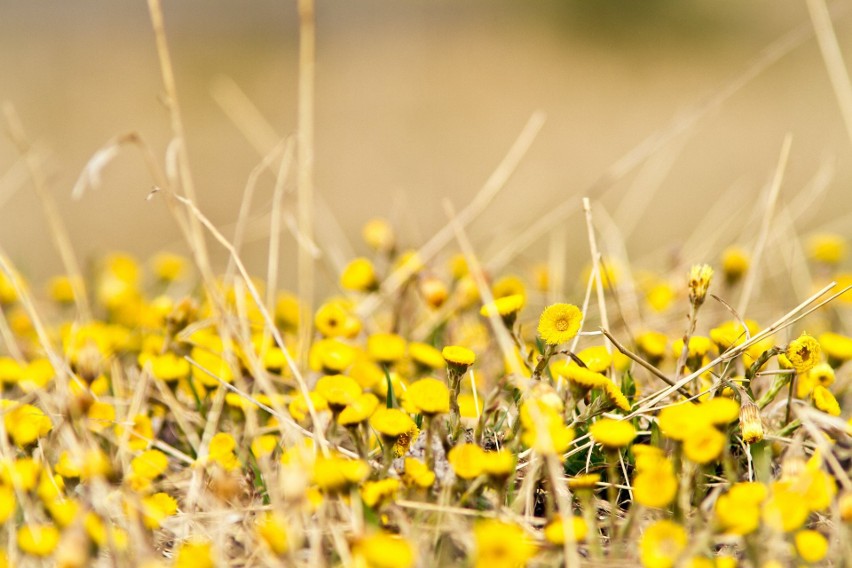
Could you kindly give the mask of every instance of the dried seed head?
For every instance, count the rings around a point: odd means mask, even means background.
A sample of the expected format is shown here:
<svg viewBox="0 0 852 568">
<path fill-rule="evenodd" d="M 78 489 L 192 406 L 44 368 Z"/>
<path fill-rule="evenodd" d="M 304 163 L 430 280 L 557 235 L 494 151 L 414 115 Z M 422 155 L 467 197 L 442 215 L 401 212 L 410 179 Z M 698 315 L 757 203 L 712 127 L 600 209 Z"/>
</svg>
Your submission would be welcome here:
<svg viewBox="0 0 852 568">
<path fill-rule="evenodd" d="M 764 436 L 764 431 L 758 406 L 750 400 L 741 405 L 740 412 L 740 425 L 742 436 L 744 441 L 750 444 L 763 440 Z"/>
</svg>

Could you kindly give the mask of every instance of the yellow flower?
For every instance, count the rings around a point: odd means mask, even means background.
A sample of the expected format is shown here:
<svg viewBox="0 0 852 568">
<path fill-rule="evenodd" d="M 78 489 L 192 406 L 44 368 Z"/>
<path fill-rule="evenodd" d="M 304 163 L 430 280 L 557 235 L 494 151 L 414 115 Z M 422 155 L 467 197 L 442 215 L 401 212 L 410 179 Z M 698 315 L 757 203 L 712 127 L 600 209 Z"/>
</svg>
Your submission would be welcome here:
<svg viewBox="0 0 852 568">
<path fill-rule="evenodd" d="M 733 320 L 729 320 L 710 330 L 710 337 L 717 345 L 722 352 L 734 346 L 742 344 L 747 338 L 746 329 L 751 337 L 759 331 L 759 325 L 753 320 L 745 320 L 745 329 L 739 321 Z"/>
<path fill-rule="evenodd" d="M 607 350 L 606 346 L 591 346 L 580 351 L 577 356 L 586 366 L 588 370 L 598 373 L 602 373 L 609 369 L 613 361 L 613 356 Z"/>
<path fill-rule="evenodd" d="M 412 383 L 407 392 L 406 396 L 413 404 L 419 413 L 429 415 L 433 415 L 450 412 L 450 394 L 448 388 L 442 381 L 432 378 L 425 378 Z"/>
<path fill-rule="evenodd" d="M 811 380 L 817 385 L 827 388 L 834 383 L 836 378 L 834 370 L 828 363 L 819 363 L 812 368 L 808 373 Z"/>
<path fill-rule="evenodd" d="M 391 438 L 396 438 L 411 431 L 416 426 L 408 414 L 398 409 L 392 408 L 379 408 L 370 419 L 371 426 L 378 432 L 384 436 Z"/>
<path fill-rule="evenodd" d="M 468 480 L 476 478 L 484 472 L 484 467 L 486 459 L 485 453 L 478 445 L 467 443 L 463 443 L 452 448 L 449 452 L 447 458 L 455 473 L 460 478 Z"/>
<path fill-rule="evenodd" d="M 385 383 L 385 374 L 381 367 L 374 362 L 368 359 L 365 354 L 361 354 L 355 360 L 349 370 L 349 375 L 356 380 L 363 389 L 368 390 L 374 388 L 377 384 Z"/>
<path fill-rule="evenodd" d="M 434 484 L 436 477 L 435 473 L 423 462 L 415 458 L 407 457 L 404 461 L 404 471 L 403 480 L 408 485 L 423 488 L 429 488 Z"/>
<path fill-rule="evenodd" d="M 428 344 L 420 342 L 411 342 L 409 345 L 409 355 L 414 362 L 425 368 L 435 370 L 441 369 L 445 363 L 441 351 Z"/>
<path fill-rule="evenodd" d="M 0 525 L 4 524 L 15 513 L 17 502 L 15 491 L 13 487 L 4 484 L 0 484 Z"/>
<path fill-rule="evenodd" d="M 514 295 L 518 295 L 526 297 L 526 288 L 520 277 L 510 274 L 500 278 L 492 285 L 492 294 L 495 299 L 499 299 Z"/>
<path fill-rule="evenodd" d="M 704 416 L 709 423 L 721 426 L 727 425 L 737 419 L 740 414 L 740 405 L 733 399 L 722 397 L 715 397 L 699 404 L 698 409 Z"/>
<path fill-rule="evenodd" d="M 52 421 L 38 408 L 28 404 L 19 404 L 3 398 L 0 402 L 0 410 L 5 412 L 4 421 L 6 432 L 16 446 L 23 448 L 32 444 L 39 438 L 47 435 L 52 429 Z"/>
<path fill-rule="evenodd" d="M 820 410 L 832 416 L 840 416 L 840 408 L 838 402 L 832 393 L 827 389 L 820 385 L 814 386 L 813 397 L 814 405 Z"/>
<path fill-rule="evenodd" d="M 367 349 L 368 353 L 372 359 L 380 363 L 384 363 L 388 364 L 393 363 L 405 357 L 406 351 L 406 340 L 397 334 L 389 333 L 376 333 L 369 336 L 367 340 Z"/>
<path fill-rule="evenodd" d="M 661 281 L 654 284 L 648 288 L 645 294 L 645 298 L 648 305 L 651 309 L 657 312 L 663 312 L 669 308 L 676 297 L 676 291 L 669 282 Z"/>
<path fill-rule="evenodd" d="M 710 338 L 703 336 L 694 335 L 689 338 L 688 347 L 688 358 L 699 360 L 712 351 L 713 345 Z M 684 345 L 683 339 L 679 338 L 672 343 L 672 350 L 676 357 L 679 357 L 683 349 Z"/>
<path fill-rule="evenodd" d="M 379 403 L 378 398 L 371 393 L 363 393 L 342 410 L 337 419 L 338 424 L 345 426 L 353 426 L 363 422 L 369 419 L 378 407 Z"/>
<path fill-rule="evenodd" d="M 267 434 L 256 437 L 252 442 L 250 448 L 253 455 L 258 459 L 271 455 L 278 446 L 279 442 L 278 436 L 270 434 Z"/>
<path fill-rule="evenodd" d="M 796 533 L 794 538 L 796 549 L 799 555 L 805 562 L 812 563 L 816 563 L 822 561 L 827 554 L 829 546 L 828 540 L 820 533 L 814 530 L 801 530 Z"/>
<path fill-rule="evenodd" d="M 60 532 L 53 524 L 26 524 L 18 531 L 17 538 L 18 546 L 23 552 L 32 556 L 43 557 L 51 555 L 58 545 L 60 537 Z"/>
<path fill-rule="evenodd" d="M 541 315 L 538 327 L 538 333 L 545 342 L 550 345 L 558 345 L 568 341 L 578 334 L 583 318 L 583 314 L 579 308 L 571 304 L 563 303 L 558 303 L 547 307 Z"/>
<path fill-rule="evenodd" d="M 151 263 L 154 273 L 159 280 L 166 282 L 172 282 L 178 280 L 185 274 L 188 263 L 187 259 L 183 256 L 167 252 L 160 252 L 152 258 Z"/>
<path fill-rule="evenodd" d="M 805 373 L 814 367 L 819 362 L 821 351 L 820 343 L 816 339 L 804 333 L 788 344 L 785 354 L 790 363 L 797 373 Z"/>
<path fill-rule="evenodd" d="M 778 531 L 789 532 L 800 528 L 806 521 L 810 511 L 802 493 L 794 489 L 789 482 L 780 481 L 772 483 L 771 496 L 764 502 L 762 514 L 763 522 L 771 528 Z"/>
<path fill-rule="evenodd" d="M 370 472 L 370 466 L 362 460 L 353 460 L 337 455 L 332 455 L 327 457 L 319 456 L 314 464 L 313 473 L 313 480 L 321 490 L 327 493 L 333 493 L 341 491 L 366 479 Z"/>
<path fill-rule="evenodd" d="M 208 461 L 217 464 L 227 471 L 231 471 L 239 467 L 240 463 L 234 452 L 236 445 L 236 441 L 231 434 L 221 432 L 214 435 L 210 441 L 208 449 Z"/>
<path fill-rule="evenodd" d="M 489 451 L 484 453 L 483 472 L 496 479 L 505 480 L 515 472 L 516 457 L 513 453 L 504 449 L 496 451 Z"/>
<path fill-rule="evenodd" d="M 327 375 L 319 379 L 315 386 L 315 390 L 322 398 L 326 400 L 333 412 L 339 412 L 344 407 L 354 401 L 362 392 L 360 385 L 355 380 L 348 376 L 344 375 Z"/>
<path fill-rule="evenodd" d="M 493 316 L 499 316 L 505 319 L 512 318 L 522 309 L 525 303 L 525 296 L 518 294 L 511 295 L 499 298 L 490 303 L 483 305 L 480 310 L 480 314 L 485 317 Z"/>
<path fill-rule="evenodd" d="M 607 396 L 617 408 L 626 412 L 631 411 L 631 405 L 629 401 L 618 386 L 611 380 L 607 379 L 603 384 L 604 391 Z"/>
<path fill-rule="evenodd" d="M 173 568 L 215 568 L 216 564 L 213 557 L 213 548 L 212 543 L 205 539 L 198 537 L 193 537 L 178 546 L 174 558 Z"/>
<path fill-rule="evenodd" d="M 529 447 L 542 454 L 551 455 L 564 453 L 570 445 L 574 438 L 574 430 L 565 424 L 561 412 L 561 401 L 557 398 L 558 406 L 553 406 L 547 398 L 527 400 L 520 408 L 520 419 L 522 427 L 521 441 L 525 446 Z"/>
<path fill-rule="evenodd" d="M 375 481 L 369 481 L 364 483 L 361 488 L 360 493 L 363 502 L 368 506 L 374 509 L 383 502 L 394 499 L 400 488 L 400 483 L 398 479 L 392 478 L 388 478 Z"/>
<path fill-rule="evenodd" d="M 634 500 L 645 507 L 656 508 L 665 508 L 673 501 L 677 493 L 678 483 L 671 461 L 664 457 L 659 457 L 655 459 L 640 461 L 637 456 L 637 473 L 633 482 Z M 643 467 L 639 468 L 640 462 Z"/>
<path fill-rule="evenodd" d="M 592 424 L 589 429 L 589 433 L 594 440 L 606 448 L 613 449 L 625 447 L 631 443 L 636 435 L 636 430 L 630 422 L 625 420 L 616 420 L 608 418 L 603 418 Z"/>
<path fill-rule="evenodd" d="M 441 353 L 445 361 L 450 365 L 454 365 L 465 368 L 465 369 L 475 362 L 475 354 L 472 350 L 459 346 L 445 346 Z"/>
<path fill-rule="evenodd" d="M 668 343 L 668 339 L 666 335 L 657 331 L 650 330 L 642 332 L 636 336 L 635 341 L 638 350 L 653 364 L 657 364 L 665 357 Z"/>
<path fill-rule="evenodd" d="M 95 433 L 100 433 L 110 426 L 114 424 L 116 416 L 115 406 L 102 401 L 94 401 L 87 412 L 86 428 Z"/>
<path fill-rule="evenodd" d="M 724 275 L 726 280 L 729 284 L 733 284 L 740 280 L 750 267 L 750 258 L 747 252 L 740 247 L 732 246 L 725 249 L 722 254 L 721 262 Z"/>
<path fill-rule="evenodd" d="M 69 305 L 73 304 L 75 300 L 74 291 L 74 282 L 71 276 L 65 275 L 60 275 L 54 277 L 49 280 L 47 290 L 51 299 L 56 302 L 63 305 Z"/>
<path fill-rule="evenodd" d="M 590 490 L 594 489 L 602 477 L 598 474 L 584 474 L 568 479 L 568 485 L 570 489 L 577 491 Z"/>
<path fill-rule="evenodd" d="M 715 512 L 716 520 L 722 530 L 728 534 L 744 535 L 752 533 L 759 527 L 761 516 L 760 506 L 767 496 L 768 492 L 765 485 L 755 482 L 741 482 L 733 485 L 730 491 L 717 499 L 715 506 Z"/>
<path fill-rule="evenodd" d="M 714 271 L 709 265 L 704 264 L 700 265 L 693 265 L 689 271 L 688 282 L 690 301 L 694 306 L 698 307 L 704 302 Z"/>
<path fill-rule="evenodd" d="M 588 526 L 582 517 L 572 516 L 570 527 L 566 527 L 562 516 L 560 514 L 545 527 L 544 532 L 545 539 L 549 542 L 556 545 L 562 545 L 566 541 L 565 530 L 573 532 L 573 541 L 577 542 L 581 542 L 586 539 L 588 532 Z"/>
<path fill-rule="evenodd" d="M 143 452 L 132 459 L 130 464 L 131 470 L 135 475 L 151 480 L 155 479 L 164 473 L 168 467 L 168 458 L 164 453 L 156 449 L 152 449 Z"/>
<path fill-rule="evenodd" d="M 474 538 L 476 543 L 475 568 L 516 568 L 524 565 L 536 554 L 536 545 L 527 535 L 521 527 L 515 524 L 493 519 L 476 521 L 473 530 Z"/>
<path fill-rule="evenodd" d="M 382 218 L 375 218 L 368 221 L 364 226 L 362 230 L 362 236 L 366 244 L 373 249 L 379 252 L 386 253 L 391 252 L 395 247 L 395 236 L 393 228 L 387 220 Z"/>
<path fill-rule="evenodd" d="M 259 537 L 270 549 L 273 553 L 280 556 L 286 553 L 289 548 L 287 525 L 285 519 L 279 514 L 272 512 L 267 512 L 260 517 L 256 526 L 256 530 Z"/>
<path fill-rule="evenodd" d="M 609 379 L 600 373 L 580 366 L 572 361 L 571 362 L 561 360 L 551 364 L 551 369 L 554 374 L 562 376 L 569 380 L 573 384 L 583 389 L 589 389 L 603 386 Z"/>
<path fill-rule="evenodd" d="M 811 259 L 822 263 L 834 265 L 839 264 L 846 254 L 846 242 L 842 236 L 834 234 L 819 234 L 810 238 L 808 242 L 808 252 Z"/>
<path fill-rule="evenodd" d="M 418 286 L 421 295 L 426 304 L 433 309 L 438 309 L 445 303 L 449 295 L 449 291 L 446 285 L 439 278 L 432 276 L 426 276 L 421 279 Z"/>
<path fill-rule="evenodd" d="M 646 568 L 672 568 L 686 547 L 687 541 L 687 534 L 684 528 L 680 525 L 668 520 L 659 520 L 647 528 L 641 538 L 639 546 L 642 565 Z"/>
<path fill-rule="evenodd" d="M 158 379 L 169 383 L 173 383 L 190 375 L 191 371 L 190 363 L 185 359 L 171 352 L 167 352 L 164 354 L 150 357 L 151 369 L 152 375 Z"/>
<path fill-rule="evenodd" d="M 353 547 L 353 554 L 357 561 L 355 565 L 367 568 L 411 568 L 415 563 L 415 549 L 409 541 L 399 536 L 386 533 L 377 533 L 359 540 Z"/>
<path fill-rule="evenodd" d="M 818 338 L 820 344 L 830 361 L 835 362 L 839 364 L 848 360 L 852 359 L 852 338 L 832 332 L 826 332 L 821 334 Z"/>
<path fill-rule="evenodd" d="M 53 520 L 59 527 L 64 528 L 69 526 L 78 518 L 80 511 L 80 506 L 78 502 L 72 499 L 62 498 L 58 498 L 51 501 L 45 502 L 45 507 Z"/>
<path fill-rule="evenodd" d="M 176 514 L 178 507 L 177 501 L 168 494 L 161 492 L 141 498 L 142 520 L 145 527 L 152 530 L 160 528 L 163 521 L 170 516 Z"/>
<path fill-rule="evenodd" d="M 309 415 L 309 411 L 307 402 L 304 396 L 298 394 L 291 402 L 288 407 L 289 414 L 296 420 L 300 422 L 306 420 Z M 330 409 L 326 400 L 316 392 L 312 391 L 308 395 L 314 408 L 317 413 Z"/>
<path fill-rule="evenodd" d="M 344 337 L 351 338 L 356 336 L 361 330 L 361 322 L 353 313 L 351 307 L 348 303 L 338 300 L 331 300 L 320 306 L 315 315 L 314 322 L 316 328 L 324 337 Z"/>
<path fill-rule="evenodd" d="M 282 291 L 277 294 L 274 314 L 276 323 L 286 330 L 293 330 L 298 328 L 300 316 L 300 305 L 297 297 L 290 292 Z"/>
<path fill-rule="evenodd" d="M 377 289 L 378 285 L 377 277 L 372 262 L 366 258 L 360 257 L 351 261 L 344 269 L 340 277 L 340 284 L 342 288 L 353 291 L 362 292 L 368 292 Z"/>
<path fill-rule="evenodd" d="M 683 443 L 683 451 L 687 458 L 696 463 L 701 464 L 705 464 L 717 459 L 722 452 L 727 442 L 726 436 L 714 428 L 710 427 L 692 431 L 686 438 Z"/>
</svg>

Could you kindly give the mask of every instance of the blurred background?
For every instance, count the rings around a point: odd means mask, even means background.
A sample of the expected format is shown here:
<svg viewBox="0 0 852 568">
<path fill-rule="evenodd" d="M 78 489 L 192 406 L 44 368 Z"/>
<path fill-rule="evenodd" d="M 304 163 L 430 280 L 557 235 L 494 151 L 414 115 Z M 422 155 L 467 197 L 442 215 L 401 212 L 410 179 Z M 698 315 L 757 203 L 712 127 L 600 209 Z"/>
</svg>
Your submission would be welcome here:
<svg viewBox="0 0 852 568">
<path fill-rule="evenodd" d="M 805 3 L 798 0 L 595 1 L 421 0 L 321 0 L 317 1 L 316 189 L 330 211 L 317 216 L 318 231 L 347 251 L 365 253 L 359 229 L 372 216 L 387 216 L 397 225 L 404 244 L 419 245 L 447 222 L 441 200 L 448 197 L 459 210 L 476 194 L 535 110 L 546 112 L 546 123 L 507 186 L 469 228 L 474 243 L 485 259 L 497 256 L 556 207 L 591 196 L 599 222 L 621 226 L 630 256 L 651 265 L 687 243 L 686 257 L 711 254 L 697 245 L 749 244 L 758 232 L 762 196 L 774 170 L 785 134 L 794 136 L 779 203 L 789 231 L 838 230 L 848 236 L 852 205 L 850 143 L 815 39 L 807 35 L 720 104 L 702 107 L 754 66 L 766 48 L 796 30 L 812 29 Z M 136 130 L 161 160 L 171 135 L 146 2 L 0 0 L 0 100 L 13 103 L 42 160 L 51 193 L 58 203 L 76 251 L 84 260 L 111 250 L 129 251 L 144 259 L 159 249 L 186 252 L 178 231 L 161 199 L 145 200 L 153 184 L 136 152 L 126 149 L 103 171 L 103 185 L 72 201 L 72 187 L 92 155 L 113 136 Z M 165 17 L 201 208 L 230 235 L 248 175 L 261 159 L 216 101 L 216 87 L 226 76 L 246 94 L 281 137 L 296 129 L 298 19 L 294 1 L 165 0 Z M 5 136 L 0 137 L 0 241 L 24 274 L 39 280 L 62 271 L 41 209 L 13 143 Z M 600 181 L 610 167 L 644 140 L 684 115 L 698 120 L 635 169 L 611 183 Z M 557 223 L 570 265 L 587 263 L 588 248 L 582 216 L 575 212 Z M 244 248 L 248 264 L 258 272 L 266 268 L 266 220 L 258 219 Z M 852 60 L 852 4 L 839 2 L 834 25 L 848 64 Z M 511 261 L 522 265 L 547 260 L 549 239 L 543 235 Z M 259 216 L 269 209 L 273 179 L 262 178 L 252 210 Z M 293 238 L 284 237 L 283 284 L 295 284 Z"/>
</svg>

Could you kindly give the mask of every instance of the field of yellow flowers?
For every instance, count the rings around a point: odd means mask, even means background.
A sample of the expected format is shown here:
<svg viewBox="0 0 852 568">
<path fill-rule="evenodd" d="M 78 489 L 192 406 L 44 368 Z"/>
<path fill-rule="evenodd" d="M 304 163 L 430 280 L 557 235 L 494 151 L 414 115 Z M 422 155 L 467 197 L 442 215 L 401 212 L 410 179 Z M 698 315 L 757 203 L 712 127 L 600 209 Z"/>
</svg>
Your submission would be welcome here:
<svg viewBox="0 0 852 568">
<path fill-rule="evenodd" d="M 225 237 L 196 207 L 158 0 L 149 1 L 177 141 L 161 168 L 139 139 L 119 141 L 143 149 L 157 187 L 150 198 L 165 199 L 193 254 L 163 252 L 147 260 L 122 252 L 109 253 L 82 272 L 62 234 L 62 223 L 45 202 L 65 265 L 46 285 L 28 280 L 0 250 L 0 525 L 0 566 L 344 566 L 389 568 L 562 566 L 727 567 L 848 566 L 852 555 L 852 428 L 848 400 L 852 354 L 852 274 L 843 272 L 848 243 L 844 235 L 817 234 L 801 241 L 797 293 L 770 284 L 771 205 L 757 241 L 714 251 L 702 264 L 641 267 L 600 249 L 591 202 L 582 201 L 587 226 L 572 227 L 570 238 L 589 240 L 589 257 L 578 267 L 544 262 L 522 270 L 484 268 L 453 211 L 443 246 L 401 242 L 397 228 L 381 217 L 364 222 L 360 257 L 347 260 L 329 297 L 314 297 L 310 209 L 299 210 L 299 290 L 278 289 L 275 241 L 271 239 L 269 276 L 251 275 L 239 257 L 239 245 Z M 309 162 L 299 160 L 300 208 L 309 200 Z M 229 252 L 229 265 L 214 269 L 207 250 L 212 242 Z M 293 150 L 289 145 L 268 160 L 285 176 Z M 303 40 L 312 36 L 310 2 L 302 0 Z M 311 133 L 302 122 L 297 151 L 308 152 Z M 776 196 L 789 147 L 787 142 L 772 186 Z M 26 150 L 23 130 L 12 128 L 14 138 Z"/>
</svg>

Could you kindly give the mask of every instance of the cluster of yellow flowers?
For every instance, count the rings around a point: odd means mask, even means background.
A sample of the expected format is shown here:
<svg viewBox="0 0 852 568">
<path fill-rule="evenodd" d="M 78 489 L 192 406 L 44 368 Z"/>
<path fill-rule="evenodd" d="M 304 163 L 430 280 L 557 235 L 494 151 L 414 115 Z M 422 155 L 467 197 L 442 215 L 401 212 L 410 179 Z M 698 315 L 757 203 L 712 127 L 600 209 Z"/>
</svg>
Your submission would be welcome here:
<svg viewBox="0 0 852 568">
<path fill-rule="evenodd" d="M 847 557 L 852 518 L 852 483 L 849 478 L 851 421 L 845 404 L 852 340 L 838 323 L 848 317 L 844 296 L 811 315 L 807 322 L 818 334 L 793 333 L 786 319 L 764 328 L 713 305 L 714 269 L 699 264 L 672 277 L 637 273 L 632 293 L 645 294 L 635 314 L 604 318 L 589 300 L 546 304 L 547 268 L 535 266 L 529 287 L 520 275 L 506 275 L 485 285 L 462 255 L 451 257 L 444 268 L 401 249 L 391 224 L 376 218 L 362 233 L 370 254 L 351 261 L 338 277 L 339 291 L 311 312 L 296 295 L 232 277 L 196 282 L 185 257 L 157 254 L 146 270 L 127 253 L 107 256 L 86 281 L 63 275 L 49 281 L 45 301 L 20 274 L 0 274 L 2 418 L 0 476 L 0 566 L 45 560 L 69 568 L 108 558 L 120 565 L 175 566 L 330 564 L 403 568 L 425 563 L 481 566 L 578 565 L 581 557 L 625 559 L 653 568 L 677 566 L 780 566 Z M 616 307 L 634 282 L 625 267 L 609 258 L 585 275 L 578 288 L 591 290 L 598 270 L 603 293 Z M 733 292 L 750 269 L 748 253 L 733 247 L 721 255 L 722 297 Z M 823 238 L 810 243 L 813 264 L 833 276 L 843 257 L 843 240 Z M 76 295 L 88 286 L 86 302 Z"/>
</svg>

